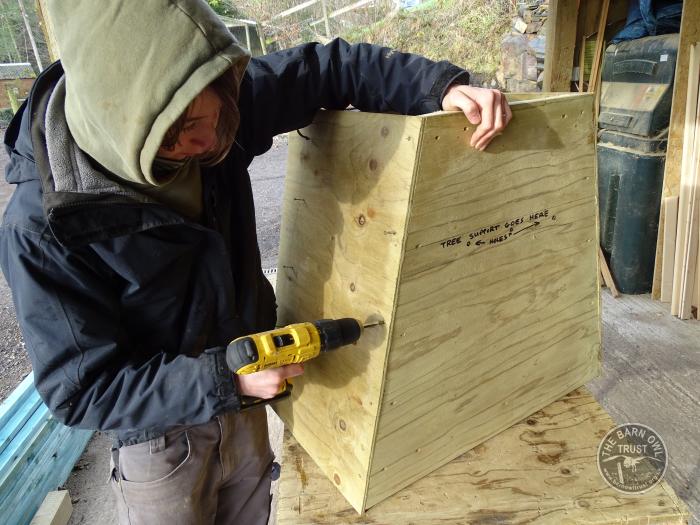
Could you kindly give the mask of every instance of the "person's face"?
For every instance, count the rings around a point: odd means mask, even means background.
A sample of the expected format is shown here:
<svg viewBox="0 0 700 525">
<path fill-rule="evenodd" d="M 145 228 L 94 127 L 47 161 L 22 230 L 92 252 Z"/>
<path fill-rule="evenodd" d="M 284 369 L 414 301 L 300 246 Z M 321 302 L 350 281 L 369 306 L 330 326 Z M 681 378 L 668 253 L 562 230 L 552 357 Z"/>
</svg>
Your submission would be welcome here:
<svg viewBox="0 0 700 525">
<path fill-rule="evenodd" d="M 193 100 L 188 110 L 188 114 L 183 127 L 178 137 L 177 143 L 171 148 L 159 148 L 157 156 L 172 160 L 179 160 L 202 155 L 214 149 L 217 145 L 217 127 L 222 103 L 213 89 L 207 87 Z"/>
</svg>

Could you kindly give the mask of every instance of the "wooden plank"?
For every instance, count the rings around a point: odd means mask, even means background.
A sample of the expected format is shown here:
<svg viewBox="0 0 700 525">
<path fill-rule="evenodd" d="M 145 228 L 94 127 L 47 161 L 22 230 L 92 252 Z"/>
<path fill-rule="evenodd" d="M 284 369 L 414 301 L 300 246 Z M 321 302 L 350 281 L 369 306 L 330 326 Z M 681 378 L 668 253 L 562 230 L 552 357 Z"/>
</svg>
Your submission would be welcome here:
<svg viewBox="0 0 700 525">
<path fill-rule="evenodd" d="M 312 27 L 322 23 L 327 23 L 327 19 L 334 18 L 342 14 L 346 13 L 364 6 L 374 2 L 374 0 L 360 0 L 345 7 L 335 10 L 320 20 L 315 21 L 310 24 Z"/>
<path fill-rule="evenodd" d="M 28 523 L 39 507 L 46 493 L 57 488 L 67 480 L 73 467 L 83 451 L 92 434 L 92 431 L 71 429 L 51 419 L 51 432 L 35 441 L 24 458 L 21 466 L 15 469 L 10 478 L 6 479 L 0 487 L 0 515 L 7 517 L 8 523 Z"/>
<path fill-rule="evenodd" d="M 286 17 L 297 12 L 307 8 L 319 2 L 319 0 L 308 0 L 300 4 L 285 10 L 271 17 L 271 20 L 274 20 Z"/>
<path fill-rule="evenodd" d="M 700 2 L 685 1 L 683 5 L 683 9 L 673 91 L 673 98 L 670 119 L 662 197 L 679 196 L 684 137 L 690 53 L 690 46 L 700 40 Z M 652 297 L 656 299 L 660 298 L 662 267 L 664 219 L 663 214 L 660 218 L 660 225 L 656 253 L 656 262 L 652 292 Z"/>
<path fill-rule="evenodd" d="M 664 230 L 663 235 L 664 239 L 663 250 L 663 259 L 660 300 L 667 303 L 671 301 L 673 285 L 673 274 L 676 239 L 676 234 L 678 214 L 678 197 L 667 197 L 663 199 L 663 213 L 665 217 Z"/>
<path fill-rule="evenodd" d="M 599 245 L 598 250 L 599 263 L 601 272 L 605 286 L 608 287 L 612 295 L 616 298 L 620 296 L 620 294 L 615 284 L 614 279 L 611 273 L 606 260 L 604 254 L 602 250 Z"/>
<path fill-rule="evenodd" d="M 573 66 L 574 50 L 576 46 L 576 32 L 578 9 L 578 0 L 550 0 L 547 23 L 547 34 L 545 54 L 543 91 L 567 92 L 571 91 L 571 77 Z"/>
<path fill-rule="evenodd" d="M 688 193 L 688 208 L 687 215 L 681 218 L 686 221 L 684 247 L 681 280 L 679 294 L 679 318 L 688 320 L 692 315 L 692 301 L 695 288 L 695 281 L 697 265 L 699 224 L 700 206 L 698 202 L 700 195 L 700 134 L 697 130 L 700 123 L 700 100 L 698 100 L 698 112 L 694 125 L 696 132 L 686 180 L 681 180 L 681 195 Z M 696 53 L 697 58 L 700 66 L 700 53 Z M 696 50 L 700 51 L 700 46 L 694 46 Z M 700 68 L 697 74 L 700 75 Z"/>
<path fill-rule="evenodd" d="M 34 391 L 33 384 L 33 372 L 30 372 L 5 400 L 0 405 L 0 427 L 4 427 L 14 415 L 18 408 Z"/>
<path fill-rule="evenodd" d="M 602 63 L 605 40 L 605 31 L 607 22 L 610 0 L 603 0 L 599 17 L 599 21 L 596 42 L 596 46 L 588 88 L 588 92 L 597 92 L 600 84 L 600 74 L 602 67 Z"/>
<path fill-rule="evenodd" d="M 70 496 L 68 490 L 61 490 L 57 491 L 52 491 L 48 493 L 30 523 L 30 525 L 67 525 L 72 513 L 72 506 Z"/>
<path fill-rule="evenodd" d="M 671 314 L 681 316 L 687 311 L 684 293 L 685 288 L 689 246 L 688 241 L 693 228 L 692 213 L 695 196 L 695 187 L 697 183 L 697 147 L 696 142 L 700 136 L 697 132 L 696 123 L 700 118 L 699 90 L 700 82 L 700 47 L 697 44 L 690 46 L 689 63 L 688 85 L 685 93 L 688 99 L 685 105 L 686 111 L 684 133 L 684 144 L 681 162 L 681 178 L 679 190 L 678 220 L 674 261 L 673 288 L 671 306 Z"/>
<path fill-rule="evenodd" d="M 662 524 L 685 524 L 690 512 L 666 482 L 641 495 L 624 495 L 607 486 L 597 470 L 596 455 L 600 440 L 614 424 L 610 417 L 583 387 L 540 410 L 376 506 L 362 516 L 356 514 L 291 435 L 286 433 L 282 459 L 283 467 L 279 487 L 277 522 L 286 525 L 323 523 L 402 525 L 410 523 L 425 525 L 453 525 L 469 523 L 498 523 L 504 525 L 530 523 L 558 525 L 580 523 L 603 525 L 629 523 Z"/>
<path fill-rule="evenodd" d="M 14 416 L 22 404 L 32 395 L 35 390 L 33 384 L 33 373 L 30 372 L 5 400 L 0 405 L 0 428 L 5 427 Z"/>
<path fill-rule="evenodd" d="M 36 9 L 40 27 L 44 35 L 44 39 L 47 45 L 50 59 L 52 62 L 59 59 L 60 55 L 57 42 L 55 38 L 55 33 L 49 17 L 47 15 L 47 9 L 46 5 L 48 0 L 36 0 Z"/>
<path fill-rule="evenodd" d="M 12 416 L 5 420 L 0 427 L 0 458 L 3 458 L 2 454 L 21 431 L 27 422 L 42 404 L 42 400 L 30 380 L 30 388 L 26 397 L 21 397 L 13 406 Z"/>
<path fill-rule="evenodd" d="M 50 421 L 50 414 L 46 406 L 42 404 L 31 416 L 19 432 L 0 455 L 0 487 L 4 485 L 6 481 L 16 469 L 20 468 L 29 453 L 29 451 L 35 442 L 44 438 L 51 430 Z"/>
<path fill-rule="evenodd" d="M 593 96 L 573 94 L 549 99 L 513 102 L 514 122 L 482 153 L 468 146 L 473 129 L 459 112 L 409 117 L 342 112 L 323 112 L 303 134 L 311 140 L 291 136 L 277 288 L 280 324 L 311 318 L 351 316 L 369 320 L 384 319 L 385 327 L 367 332 L 355 347 L 315 359 L 296 382 L 291 402 L 276 408 L 297 439 L 358 511 L 369 507 L 586 381 L 598 371 L 600 351 Z M 434 428 L 445 430 L 435 439 Z"/>
</svg>

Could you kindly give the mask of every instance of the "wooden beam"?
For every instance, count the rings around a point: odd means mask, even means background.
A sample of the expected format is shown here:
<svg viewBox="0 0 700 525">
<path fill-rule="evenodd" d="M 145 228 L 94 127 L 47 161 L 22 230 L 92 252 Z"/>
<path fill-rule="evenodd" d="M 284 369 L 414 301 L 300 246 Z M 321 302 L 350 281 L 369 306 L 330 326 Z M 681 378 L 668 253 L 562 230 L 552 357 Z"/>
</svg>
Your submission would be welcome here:
<svg viewBox="0 0 700 525">
<path fill-rule="evenodd" d="M 576 46 L 576 35 L 578 8 L 578 0 L 550 0 L 547 23 L 547 35 L 545 53 L 543 91 L 571 91 L 571 78 L 573 66 L 574 50 Z"/>
<path fill-rule="evenodd" d="M 599 21 L 596 40 L 596 45 L 588 87 L 588 92 L 596 92 L 600 83 L 600 73 L 602 69 L 602 64 L 603 52 L 605 41 L 605 31 L 607 24 L 607 20 L 610 2 L 610 0 L 603 0 L 599 17 Z"/>
<path fill-rule="evenodd" d="M 59 59 L 59 51 L 53 27 L 47 14 L 47 10 L 46 5 L 48 0 L 36 0 L 36 8 L 39 24 L 43 32 L 48 49 L 50 58 L 52 62 Z"/>
<path fill-rule="evenodd" d="M 616 286 L 603 252 L 599 245 L 599 262 L 601 274 L 603 278 L 603 281 L 606 287 L 608 287 L 613 297 L 618 298 L 620 294 Z"/>
<path fill-rule="evenodd" d="M 67 490 L 50 491 L 46 496 L 33 518 L 30 525 L 65 525 L 69 522 L 72 511 L 72 505 L 70 496 Z"/>
<path fill-rule="evenodd" d="M 373 0 L 359 0 L 359 1 L 344 7 L 332 12 L 321 20 L 314 21 L 309 25 L 314 26 L 325 22 L 327 18 L 334 18 L 340 15 L 351 11 L 364 6 L 375 1 Z"/>
<path fill-rule="evenodd" d="M 64 483 L 92 435 L 91 431 L 68 428 L 52 417 L 33 385 L 33 374 L 30 374 L 0 406 L 0 500 L 0 515 L 5 523 L 28 523 L 39 507 L 47 492 Z"/>
<path fill-rule="evenodd" d="M 667 197 L 662 200 L 663 213 L 665 217 L 663 237 L 664 235 L 663 256 L 663 267 L 660 301 L 670 303 L 672 298 L 673 286 L 673 278 L 678 212 L 678 197 Z"/>
<path fill-rule="evenodd" d="M 274 20 L 286 17 L 297 12 L 307 8 L 319 2 L 319 0 L 308 0 L 300 4 L 285 10 L 271 17 L 271 20 Z"/>
<path fill-rule="evenodd" d="M 673 98 L 670 118 L 668 142 L 664 173 L 663 190 L 662 197 L 679 196 L 685 119 L 686 111 L 689 63 L 690 57 L 690 46 L 700 40 L 700 2 L 686 0 L 683 4 L 683 9 L 673 91 Z M 652 294 L 653 299 L 660 299 L 662 268 L 664 217 L 662 212 L 659 223 L 660 225 L 656 251 L 656 261 Z"/>
<path fill-rule="evenodd" d="M 691 297 L 687 294 L 694 284 L 695 267 L 689 267 L 696 254 L 693 253 L 693 243 L 696 243 L 697 225 L 696 207 L 698 178 L 698 160 L 700 156 L 700 131 L 697 126 L 700 119 L 700 43 L 690 46 L 685 106 L 686 110 L 684 128 L 683 149 L 681 157 L 681 175 L 679 192 L 678 220 L 674 261 L 673 288 L 671 307 L 671 313 L 682 318 L 689 318 Z M 691 277 L 688 283 L 689 273 Z"/>
</svg>

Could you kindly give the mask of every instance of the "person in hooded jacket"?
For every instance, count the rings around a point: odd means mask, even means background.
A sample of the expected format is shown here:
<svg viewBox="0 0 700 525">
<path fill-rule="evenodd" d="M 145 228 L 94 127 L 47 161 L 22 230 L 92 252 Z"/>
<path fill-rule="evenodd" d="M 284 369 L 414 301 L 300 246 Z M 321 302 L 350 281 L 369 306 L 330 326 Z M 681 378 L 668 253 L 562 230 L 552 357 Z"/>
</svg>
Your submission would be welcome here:
<svg viewBox="0 0 700 525">
<path fill-rule="evenodd" d="M 16 186 L 0 230 L 0 264 L 10 287 L 39 393 L 57 419 L 70 426 L 114 433 L 111 484 L 115 491 L 120 524 L 262 524 L 268 522 L 272 463 L 264 408 L 239 411 L 241 395 L 270 399 L 284 379 L 304 372 L 299 364 L 235 378 L 225 364 L 225 346 L 236 337 L 275 328 L 275 296 L 261 269 L 248 167 L 254 157 L 270 149 L 273 136 L 309 125 L 318 109 L 342 109 L 350 105 L 365 111 L 418 114 L 440 110 L 461 110 L 477 128 L 471 145 L 482 150 L 509 122 L 511 113 L 499 91 L 468 87 L 469 73 L 453 65 L 366 44 L 350 45 L 339 38 L 326 45 L 309 44 L 251 59 L 203 0 L 121 0 L 108 2 L 48 1 L 48 13 L 63 58 L 43 72 L 4 136 L 10 156 L 6 179 Z"/>
</svg>

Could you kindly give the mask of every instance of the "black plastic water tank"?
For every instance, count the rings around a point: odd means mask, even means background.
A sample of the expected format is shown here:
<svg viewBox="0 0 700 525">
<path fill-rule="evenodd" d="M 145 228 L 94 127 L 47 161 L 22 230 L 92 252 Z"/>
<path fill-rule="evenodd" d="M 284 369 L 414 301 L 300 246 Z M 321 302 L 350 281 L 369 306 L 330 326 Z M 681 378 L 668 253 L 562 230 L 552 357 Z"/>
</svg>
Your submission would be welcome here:
<svg viewBox="0 0 700 525">
<path fill-rule="evenodd" d="M 621 292 L 631 294 L 648 293 L 652 285 L 667 136 L 678 42 L 678 34 L 672 34 L 624 42 L 607 48 L 603 64 L 597 152 L 601 239 L 601 247 L 608 258 L 613 277 Z"/>
</svg>

